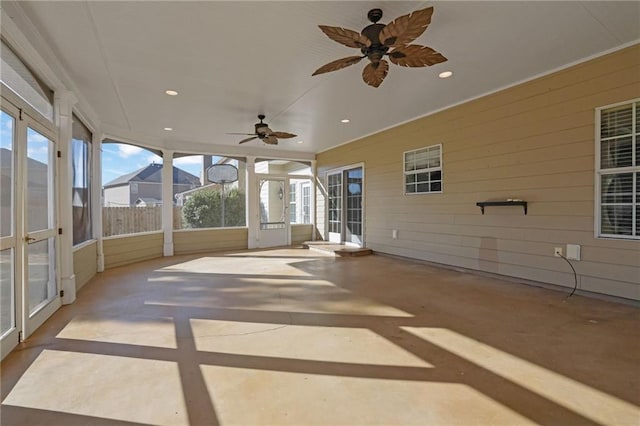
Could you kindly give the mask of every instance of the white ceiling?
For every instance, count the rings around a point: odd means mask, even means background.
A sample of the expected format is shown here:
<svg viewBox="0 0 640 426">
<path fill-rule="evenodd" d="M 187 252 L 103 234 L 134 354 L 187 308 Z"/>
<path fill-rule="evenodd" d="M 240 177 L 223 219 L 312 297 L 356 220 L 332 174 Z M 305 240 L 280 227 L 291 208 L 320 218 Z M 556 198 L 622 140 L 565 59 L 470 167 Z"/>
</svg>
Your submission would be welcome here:
<svg viewBox="0 0 640 426">
<path fill-rule="evenodd" d="M 21 1 L 11 5 L 30 20 L 101 123 L 105 133 L 113 138 L 173 149 L 204 145 L 214 153 L 299 153 L 315 153 L 533 77 L 640 39 L 640 2 L 551 1 L 496 2 L 306 1 L 210 2 Z M 336 72 L 312 77 L 313 71 L 329 61 L 358 53 L 329 39 L 316 27 L 320 24 L 344 27 L 359 31 L 369 23 L 365 15 L 370 8 L 379 7 L 384 13 L 382 24 L 411 11 L 432 5 L 436 8 L 431 25 L 416 42 L 434 48 L 448 58 L 447 62 L 426 68 L 403 68 L 393 65 L 380 89 L 367 86 L 360 77 L 365 62 Z M 300 137 L 281 141 L 277 147 L 266 146 L 257 140 L 238 147 L 239 136 L 229 136 L 226 132 L 252 132 L 257 113 L 265 113 L 271 129 L 296 133 Z M 438 79 L 438 74 L 448 69 L 455 73 L 450 79 Z M 177 98 L 164 95 L 166 88 L 179 91 Z M 349 124 L 340 124 L 342 117 L 351 119 Z M 172 133 L 162 128 L 173 127 Z"/>
</svg>

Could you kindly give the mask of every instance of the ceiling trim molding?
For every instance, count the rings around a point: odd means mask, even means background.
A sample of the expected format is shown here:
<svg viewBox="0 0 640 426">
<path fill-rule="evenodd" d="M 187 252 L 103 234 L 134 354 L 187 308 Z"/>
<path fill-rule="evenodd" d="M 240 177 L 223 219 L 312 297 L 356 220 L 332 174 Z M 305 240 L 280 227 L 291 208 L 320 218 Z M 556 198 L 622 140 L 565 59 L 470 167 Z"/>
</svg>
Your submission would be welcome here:
<svg viewBox="0 0 640 426">
<path fill-rule="evenodd" d="M 640 38 L 632 41 L 598 53 L 593 55 L 588 56 L 553 69 L 518 81 L 461 101 L 426 113 L 375 131 L 319 151 L 315 154 L 320 154 L 357 141 L 415 121 L 441 112 L 494 94 L 547 76 L 607 55 L 615 52 L 620 51 L 632 46 L 640 44 Z"/>
</svg>

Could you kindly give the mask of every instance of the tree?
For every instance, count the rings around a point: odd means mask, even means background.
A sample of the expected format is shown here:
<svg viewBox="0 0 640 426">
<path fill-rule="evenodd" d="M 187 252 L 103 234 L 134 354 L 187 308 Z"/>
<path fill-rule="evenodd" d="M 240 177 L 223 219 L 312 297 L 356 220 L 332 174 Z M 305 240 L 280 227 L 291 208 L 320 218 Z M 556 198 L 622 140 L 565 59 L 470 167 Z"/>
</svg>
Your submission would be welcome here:
<svg viewBox="0 0 640 426">
<path fill-rule="evenodd" d="M 197 192 L 188 199 L 184 205 L 182 213 L 184 220 L 189 228 L 196 228 L 221 227 L 223 222 L 222 213 L 222 201 L 221 194 L 219 190 L 210 189 Z M 245 226 L 245 197 L 244 193 L 234 188 L 226 193 L 224 201 L 225 206 L 224 219 L 224 227 Z"/>
</svg>

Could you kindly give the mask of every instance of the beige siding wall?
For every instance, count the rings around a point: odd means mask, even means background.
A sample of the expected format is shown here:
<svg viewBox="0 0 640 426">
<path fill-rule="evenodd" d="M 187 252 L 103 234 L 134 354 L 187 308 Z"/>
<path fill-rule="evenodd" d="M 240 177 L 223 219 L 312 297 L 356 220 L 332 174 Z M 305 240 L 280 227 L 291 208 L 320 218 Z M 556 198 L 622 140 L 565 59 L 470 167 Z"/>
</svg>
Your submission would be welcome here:
<svg viewBox="0 0 640 426">
<path fill-rule="evenodd" d="M 312 239 L 313 225 L 309 224 L 296 224 L 291 226 L 291 244 L 299 244 L 306 241 L 310 241 Z"/>
<path fill-rule="evenodd" d="M 411 122 L 317 155 L 318 172 L 323 181 L 327 170 L 358 162 L 365 162 L 365 244 L 376 251 L 570 287 L 574 278 L 566 262 L 552 255 L 554 247 L 575 244 L 582 245 L 582 260 L 574 263 L 582 289 L 640 300 L 640 242 L 594 238 L 594 143 L 595 108 L 640 97 L 640 45 L 632 47 Z M 403 196 L 403 152 L 440 143 L 443 147 L 443 194 Z M 475 202 L 518 197 L 529 202 L 529 215 L 524 215 L 521 207 L 487 207 L 483 216 Z M 318 193 L 318 229 L 324 233 L 324 199 Z M 393 229 L 399 229 L 398 240 L 391 239 Z"/>
<path fill-rule="evenodd" d="M 163 248 L 164 238 L 162 232 L 104 238 L 103 243 L 105 269 L 138 262 L 163 256 Z"/>
<path fill-rule="evenodd" d="M 97 242 L 93 241 L 73 251 L 73 263 L 76 286 L 76 291 L 80 290 L 97 272 Z"/>
<path fill-rule="evenodd" d="M 238 250 L 247 249 L 248 245 L 248 233 L 247 228 L 223 228 L 221 229 L 190 230 L 174 231 L 173 235 L 174 245 L 174 253 L 177 255 L 204 252 L 210 252 L 230 250 Z"/>
</svg>

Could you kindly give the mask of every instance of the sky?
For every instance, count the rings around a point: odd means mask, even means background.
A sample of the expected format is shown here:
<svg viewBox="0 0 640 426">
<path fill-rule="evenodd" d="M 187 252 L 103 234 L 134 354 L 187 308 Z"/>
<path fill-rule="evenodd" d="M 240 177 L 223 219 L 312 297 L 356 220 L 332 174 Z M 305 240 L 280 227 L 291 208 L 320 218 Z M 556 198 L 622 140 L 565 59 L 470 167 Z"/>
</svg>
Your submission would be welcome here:
<svg viewBox="0 0 640 426">
<path fill-rule="evenodd" d="M 130 173 L 146 166 L 152 163 L 162 164 L 162 158 L 150 151 L 133 145 L 112 143 L 104 143 L 102 146 L 102 181 L 103 185 L 123 175 Z M 173 160 L 174 166 L 190 173 L 200 178 L 202 163 L 202 155 L 194 155 L 190 156 L 177 158 Z"/>
</svg>

